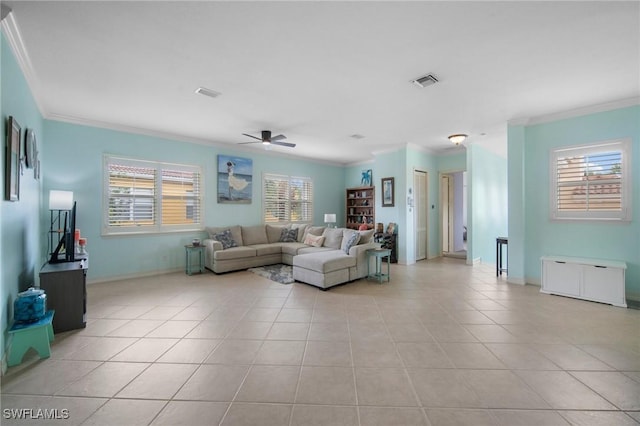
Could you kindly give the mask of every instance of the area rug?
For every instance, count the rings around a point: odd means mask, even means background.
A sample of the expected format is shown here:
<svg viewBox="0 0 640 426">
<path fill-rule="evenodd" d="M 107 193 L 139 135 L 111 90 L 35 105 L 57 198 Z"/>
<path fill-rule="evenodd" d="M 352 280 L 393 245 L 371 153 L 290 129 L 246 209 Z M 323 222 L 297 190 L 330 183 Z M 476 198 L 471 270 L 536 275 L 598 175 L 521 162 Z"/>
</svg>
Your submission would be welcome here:
<svg viewBox="0 0 640 426">
<path fill-rule="evenodd" d="M 273 281 L 283 284 L 290 284 L 295 282 L 292 271 L 292 266 L 283 264 L 276 264 L 274 265 L 263 266 L 261 267 L 249 268 L 248 271 L 249 271 Z"/>
</svg>

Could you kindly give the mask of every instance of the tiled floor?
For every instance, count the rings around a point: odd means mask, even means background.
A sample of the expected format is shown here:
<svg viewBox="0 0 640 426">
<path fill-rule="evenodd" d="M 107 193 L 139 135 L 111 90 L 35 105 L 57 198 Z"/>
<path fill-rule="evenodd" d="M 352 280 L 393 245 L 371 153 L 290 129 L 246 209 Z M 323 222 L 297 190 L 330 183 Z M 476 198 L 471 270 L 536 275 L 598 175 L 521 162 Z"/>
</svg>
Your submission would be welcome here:
<svg viewBox="0 0 640 426">
<path fill-rule="evenodd" d="M 640 311 L 541 294 L 538 287 L 510 285 L 496 277 L 492 265 L 469 267 L 454 259 L 441 259 L 410 266 L 392 265 L 392 282 L 381 284 L 362 280 L 323 292 L 303 284 L 281 285 L 247 272 L 187 276 L 181 273 L 124 281 L 89 285 L 88 328 L 57 335 L 48 361 L 33 359 L 9 370 L 2 382 L 2 424 L 127 425 L 458 425 L 628 425 L 640 423 Z M 68 419 L 17 421 L 7 409 L 33 409 L 22 413 L 34 417 L 54 414 Z"/>
</svg>

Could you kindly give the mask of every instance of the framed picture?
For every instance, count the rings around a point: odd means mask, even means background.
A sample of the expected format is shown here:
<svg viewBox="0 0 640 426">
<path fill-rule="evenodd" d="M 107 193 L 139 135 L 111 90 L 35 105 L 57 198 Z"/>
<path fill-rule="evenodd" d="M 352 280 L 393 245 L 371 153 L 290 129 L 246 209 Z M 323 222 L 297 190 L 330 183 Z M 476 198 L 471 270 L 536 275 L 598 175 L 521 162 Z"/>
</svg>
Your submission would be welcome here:
<svg viewBox="0 0 640 426">
<path fill-rule="evenodd" d="M 19 185 L 21 153 L 21 129 L 19 125 L 11 115 L 8 119 L 7 128 L 6 150 L 5 159 L 5 199 L 9 201 L 19 201 Z"/>
<path fill-rule="evenodd" d="M 373 181 L 372 180 L 372 169 L 367 169 L 369 170 L 363 170 L 361 174 L 361 186 L 371 186 Z"/>
<path fill-rule="evenodd" d="M 381 178 L 382 188 L 382 207 L 394 207 L 394 177 Z"/>
<path fill-rule="evenodd" d="M 252 159 L 222 155 L 218 155 L 218 204 L 251 204 L 252 200 Z"/>
<path fill-rule="evenodd" d="M 37 159 L 36 158 L 36 150 L 37 152 L 35 132 L 31 129 L 27 129 L 25 132 L 25 162 L 26 168 L 32 169 L 35 167 Z"/>
</svg>

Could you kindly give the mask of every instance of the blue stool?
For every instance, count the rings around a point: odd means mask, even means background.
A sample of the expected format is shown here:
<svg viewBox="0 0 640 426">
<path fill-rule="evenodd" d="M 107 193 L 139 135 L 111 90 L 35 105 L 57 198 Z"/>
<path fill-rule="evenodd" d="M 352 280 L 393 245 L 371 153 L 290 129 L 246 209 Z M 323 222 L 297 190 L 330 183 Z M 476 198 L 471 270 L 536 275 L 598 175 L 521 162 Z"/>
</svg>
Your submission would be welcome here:
<svg viewBox="0 0 640 426">
<path fill-rule="evenodd" d="M 40 320 L 30 323 L 14 323 L 8 331 L 10 341 L 8 352 L 9 353 L 8 362 L 8 367 L 19 365 L 28 349 L 32 347 L 37 351 L 41 358 L 46 358 L 50 357 L 50 341 L 54 341 L 54 334 L 52 324 L 53 318 L 55 311 L 50 309 Z"/>
</svg>

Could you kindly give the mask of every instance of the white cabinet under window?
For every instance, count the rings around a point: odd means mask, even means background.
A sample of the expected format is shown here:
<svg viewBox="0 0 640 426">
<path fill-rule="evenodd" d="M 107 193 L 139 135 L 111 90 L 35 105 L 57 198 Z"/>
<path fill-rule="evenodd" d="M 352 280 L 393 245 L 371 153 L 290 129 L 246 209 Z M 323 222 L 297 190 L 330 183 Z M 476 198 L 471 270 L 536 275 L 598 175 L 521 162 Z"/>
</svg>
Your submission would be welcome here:
<svg viewBox="0 0 640 426">
<path fill-rule="evenodd" d="M 545 256 L 541 258 L 542 264 L 542 293 L 553 294 L 577 298 L 610 304 L 621 307 L 626 307 L 625 290 L 625 278 L 626 262 L 617 261 L 557 256 Z"/>
</svg>

